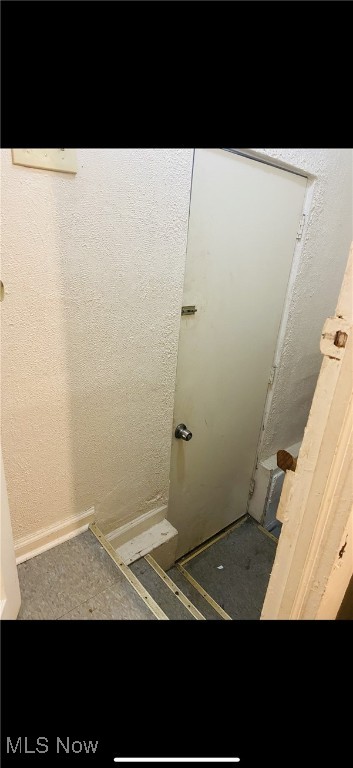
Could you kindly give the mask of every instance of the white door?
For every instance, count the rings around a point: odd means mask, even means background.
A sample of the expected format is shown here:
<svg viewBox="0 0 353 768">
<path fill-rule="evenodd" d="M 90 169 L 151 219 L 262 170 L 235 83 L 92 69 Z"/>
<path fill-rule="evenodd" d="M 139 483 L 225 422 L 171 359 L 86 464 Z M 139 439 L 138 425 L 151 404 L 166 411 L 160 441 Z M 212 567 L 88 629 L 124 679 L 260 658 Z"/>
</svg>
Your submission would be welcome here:
<svg viewBox="0 0 353 768">
<path fill-rule="evenodd" d="M 2 456 L 1 452 L 1 499 L 0 522 L 1 547 L 0 594 L 0 614 L 1 620 L 8 619 L 16 619 L 20 608 L 21 601 L 19 583 L 16 564 L 12 532 L 6 486 Z"/>
<path fill-rule="evenodd" d="M 306 188 L 306 178 L 220 149 L 195 150 L 183 306 L 196 306 L 196 314 L 181 316 L 171 459 L 169 519 L 179 532 L 178 556 L 184 554 L 241 516 L 246 512 L 266 396 Z M 174 438 L 175 427 L 183 422 L 193 435 L 189 441 Z"/>
</svg>

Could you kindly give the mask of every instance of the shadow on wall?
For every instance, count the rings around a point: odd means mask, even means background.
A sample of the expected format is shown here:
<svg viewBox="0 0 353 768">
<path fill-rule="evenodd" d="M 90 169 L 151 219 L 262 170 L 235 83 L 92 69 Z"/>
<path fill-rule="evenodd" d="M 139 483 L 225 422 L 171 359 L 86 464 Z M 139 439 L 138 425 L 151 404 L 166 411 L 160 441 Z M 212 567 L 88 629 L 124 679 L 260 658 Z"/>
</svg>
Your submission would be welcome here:
<svg viewBox="0 0 353 768">
<path fill-rule="evenodd" d="M 79 513 L 95 505 L 97 519 L 110 525 L 164 505 L 167 501 L 175 372 L 190 187 L 191 158 L 175 150 L 78 150 L 78 174 L 74 177 L 51 178 L 61 274 L 60 285 L 69 405 L 73 509 Z"/>
</svg>

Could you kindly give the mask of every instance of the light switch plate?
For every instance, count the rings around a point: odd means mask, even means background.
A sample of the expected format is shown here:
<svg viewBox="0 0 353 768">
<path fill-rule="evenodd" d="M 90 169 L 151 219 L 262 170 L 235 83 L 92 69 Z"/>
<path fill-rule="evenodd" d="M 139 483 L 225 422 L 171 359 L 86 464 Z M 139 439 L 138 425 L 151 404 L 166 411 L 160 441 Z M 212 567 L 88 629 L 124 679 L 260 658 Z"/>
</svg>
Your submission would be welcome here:
<svg viewBox="0 0 353 768">
<path fill-rule="evenodd" d="M 77 173 L 77 161 L 75 149 L 12 149 L 12 158 L 13 164 L 16 164 L 30 167 L 69 173 Z"/>
</svg>

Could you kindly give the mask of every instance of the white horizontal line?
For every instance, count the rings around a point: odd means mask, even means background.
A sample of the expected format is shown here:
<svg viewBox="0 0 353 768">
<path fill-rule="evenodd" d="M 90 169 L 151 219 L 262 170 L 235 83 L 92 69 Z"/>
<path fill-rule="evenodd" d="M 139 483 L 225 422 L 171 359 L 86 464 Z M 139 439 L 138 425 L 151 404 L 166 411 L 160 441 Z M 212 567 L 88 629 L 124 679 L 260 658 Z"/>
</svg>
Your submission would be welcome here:
<svg viewBox="0 0 353 768">
<path fill-rule="evenodd" d="M 241 761 L 239 757 L 217 757 L 215 758 L 199 757 L 127 757 L 115 757 L 114 762 L 131 763 L 206 763 L 232 763 Z"/>
</svg>

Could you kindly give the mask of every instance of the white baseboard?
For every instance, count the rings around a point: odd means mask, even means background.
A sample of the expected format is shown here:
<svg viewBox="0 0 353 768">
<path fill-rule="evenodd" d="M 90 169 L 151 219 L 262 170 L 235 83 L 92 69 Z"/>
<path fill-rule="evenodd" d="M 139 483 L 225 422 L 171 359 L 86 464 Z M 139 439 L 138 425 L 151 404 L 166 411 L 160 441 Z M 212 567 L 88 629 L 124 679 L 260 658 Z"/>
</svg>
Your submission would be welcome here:
<svg viewBox="0 0 353 768">
<path fill-rule="evenodd" d="M 88 529 L 89 524 L 94 520 L 96 510 L 92 507 L 81 514 L 68 517 L 61 522 L 41 529 L 35 533 L 18 539 L 15 543 L 16 564 L 21 563 L 72 538 Z"/>
<path fill-rule="evenodd" d="M 178 533 L 176 529 L 165 519 L 138 534 L 120 546 L 116 547 L 116 551 L 126 565 L 128 565 L 150 553 L 160 550 L 162 555 L 168 550 L 167 554 L 168 566 L 169 568 L 175 561 Z"/>
<path fill-rule="evenodd" d="M 163 505 L 162 507 L 156 508 L 135 518 L 131 519 L 126 523 L 120 525 L 113 530 L 104 534 L 115 550 L 140 534 L 148 530 L 153 526 L 164 520 L 167 512 L 167 506 Z"/>
</svg>

